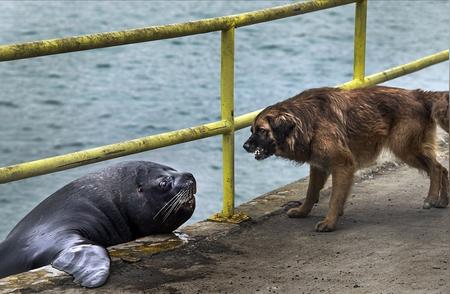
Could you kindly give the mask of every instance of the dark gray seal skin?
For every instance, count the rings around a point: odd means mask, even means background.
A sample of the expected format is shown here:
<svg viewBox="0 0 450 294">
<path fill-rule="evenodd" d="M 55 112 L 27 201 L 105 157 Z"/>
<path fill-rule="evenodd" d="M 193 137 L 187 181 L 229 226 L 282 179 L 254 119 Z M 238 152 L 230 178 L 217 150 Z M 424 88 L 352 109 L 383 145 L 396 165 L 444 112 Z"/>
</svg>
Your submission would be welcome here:
<svg viewBox="0 0 450 294">
<path fill-rule="evenodd" d="M 117 164 L 94 173 L 89 174 L 68 184 L 44 200 L 19 222 L 0 245 L 0 278 L 50 264 L 55 268 L 66 272 L 74 276 L 74 281 L 86 287 L 97 287 L 104 284 L 109 274 L 110 260 L 105 247 L 127 242 L 151 234 L 172 232 L 190 218 L 195 208 L 196 183 L 192 174 L 178 172 L 170 167 L 147 161 L 130 161 Z"/>
</svg>

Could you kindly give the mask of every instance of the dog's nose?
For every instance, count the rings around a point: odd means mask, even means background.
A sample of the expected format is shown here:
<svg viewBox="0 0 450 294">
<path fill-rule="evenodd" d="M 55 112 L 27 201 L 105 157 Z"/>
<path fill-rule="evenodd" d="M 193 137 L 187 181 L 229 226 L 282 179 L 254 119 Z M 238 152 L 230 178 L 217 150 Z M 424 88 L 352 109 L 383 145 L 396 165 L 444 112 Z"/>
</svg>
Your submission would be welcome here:
<svg viewBox="0 0 450 294">
<path fill-rule="evenodd" d="M 250 144 L 247 142 L 245 142 L 243 146 L 244 149 L 248 152 L 250 152 Z"/>
</svg>

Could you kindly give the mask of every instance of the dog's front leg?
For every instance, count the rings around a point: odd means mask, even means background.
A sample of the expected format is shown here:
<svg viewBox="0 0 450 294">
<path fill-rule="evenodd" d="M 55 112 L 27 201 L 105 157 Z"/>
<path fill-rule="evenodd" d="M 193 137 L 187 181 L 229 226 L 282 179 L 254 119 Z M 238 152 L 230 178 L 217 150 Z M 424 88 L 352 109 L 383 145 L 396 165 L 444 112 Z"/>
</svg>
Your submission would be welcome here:
<svg viewBox="0 0 450 294">
<path fill-rule="evenodd" d="M 332 168 L 332 192 L 330 201 L 329 205 L 329 209 L 326 218 L 322 221 L 318 222 L 315 227 L 317 232 L 328 232 L 333 231 L 336 227 L 337 221 L 339 216 L 343 214 L 344 205 L 347 198 L 350 192 L 351 186 L 352 186 L 355 169 L 353 164 L 349 163 L 350 164 L 341 165 L 337 167 Z"/>
<path fill-rule="evenodd" d="M 302 218 L 307 216 L 310 212 L 315 203 L 317 203 L 319 199 L 320 191 L 323 187 L 327 180 L 329 176 L 329 172 L 318 168 L 314 166 L 310 166 L 310 172 L 309 183 L 306 198 L 304 202 L 301 206 L 289 209 L 287 215 L 292 218 Z"/>
</svg>

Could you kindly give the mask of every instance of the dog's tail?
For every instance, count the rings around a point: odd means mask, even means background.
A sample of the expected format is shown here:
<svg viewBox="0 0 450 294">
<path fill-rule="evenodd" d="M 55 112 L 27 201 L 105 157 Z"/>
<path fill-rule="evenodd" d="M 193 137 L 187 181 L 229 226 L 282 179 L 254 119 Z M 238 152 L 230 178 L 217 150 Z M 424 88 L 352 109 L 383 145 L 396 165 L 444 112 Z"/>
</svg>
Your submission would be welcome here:
<svg viewBox="0 0 450 294">
<path fill-rule="evenodd" d="M 421 97 L 425 98 L 426 102 L 432 102 L 431 109 L 431 113 L 433 118 L 439 126 L 443 129 L 449 134 L 449 115 L 448 111 L 449 105 L 449 91 L 420 91 Z"/>
</svg>

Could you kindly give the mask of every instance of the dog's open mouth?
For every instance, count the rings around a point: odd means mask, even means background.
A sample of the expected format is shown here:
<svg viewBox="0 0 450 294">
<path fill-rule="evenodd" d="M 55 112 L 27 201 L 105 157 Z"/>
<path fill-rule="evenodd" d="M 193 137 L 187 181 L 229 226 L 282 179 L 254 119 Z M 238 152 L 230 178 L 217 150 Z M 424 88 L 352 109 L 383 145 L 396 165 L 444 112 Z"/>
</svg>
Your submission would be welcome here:
<svg viewBox="0 0 450 294">
<path fill-rule="evenodd" d="M 267 154 L 263 148 L 259 147 L 257 147 L 254 153 L 255 159 L 257 160 L 261 160 L 265 159 L 271 155 L 269 154 Z"/>
</svg>

